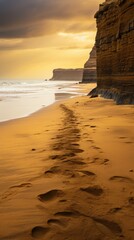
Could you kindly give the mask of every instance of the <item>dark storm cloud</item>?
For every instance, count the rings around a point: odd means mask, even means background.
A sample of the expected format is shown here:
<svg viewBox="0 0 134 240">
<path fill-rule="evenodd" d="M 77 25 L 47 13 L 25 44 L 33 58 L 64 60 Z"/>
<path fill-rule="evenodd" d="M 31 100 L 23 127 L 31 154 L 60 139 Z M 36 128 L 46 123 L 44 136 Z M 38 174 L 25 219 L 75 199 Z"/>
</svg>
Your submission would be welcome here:
<svg viewBox="0 0 134 240">
<path fill-rule="evenodd" d="M 0 38 L 12 38 L 31 37 L 43 35 L 53 33 L 61 29 L 61 21 L 64 25 L 66 23 L 65 29 L 69 23 L 68 29 L 71 24 L 75 24 L 78 20 L 83 19 L 88 19 L 92 17 L 98 5 L 99 0 L 95 1 L 97 2 L 92 4 L 90 0 L 32 0 L 0 0 Z"/>
</svg>

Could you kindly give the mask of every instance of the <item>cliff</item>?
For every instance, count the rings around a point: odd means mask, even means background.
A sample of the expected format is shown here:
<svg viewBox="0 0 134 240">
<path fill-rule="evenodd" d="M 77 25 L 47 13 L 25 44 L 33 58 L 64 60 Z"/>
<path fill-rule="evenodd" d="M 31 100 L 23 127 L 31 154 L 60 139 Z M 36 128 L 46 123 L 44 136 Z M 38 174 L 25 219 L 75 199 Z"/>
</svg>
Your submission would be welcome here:
<svg viewBox="0 0 134 240">
<path fill-rule="evenodd" d="M 92 91 L 92 94 L 100 93 L 105 96 L 109 98 L 113 98 L 119 103 L 127 103 L 129 104 L 134 103 L 134 0 L 108 0 L 101 4 L 99 10 L 95 15 L 97 23 L 96 50 L 97 52 L 97 89 Z"/>
<path fill-rule="evenodd" d="M 91 52 L 90 52 L 88 61 L 84 64 L 84 67 L 82 81 L 83 83 L 92 82 L 96 82 L 96 47 L 94 46 Z"/>
<path fill-rule="evenodd" d="M 83 68 L 79 68 L 77 69 L 54 69 L 53 72 L 53 77 L 49 80 L 67 80 L 72 81 L 70 80 L 75 81 L 80 81 L 82 80 L 83 72 Z"/>
</svg>

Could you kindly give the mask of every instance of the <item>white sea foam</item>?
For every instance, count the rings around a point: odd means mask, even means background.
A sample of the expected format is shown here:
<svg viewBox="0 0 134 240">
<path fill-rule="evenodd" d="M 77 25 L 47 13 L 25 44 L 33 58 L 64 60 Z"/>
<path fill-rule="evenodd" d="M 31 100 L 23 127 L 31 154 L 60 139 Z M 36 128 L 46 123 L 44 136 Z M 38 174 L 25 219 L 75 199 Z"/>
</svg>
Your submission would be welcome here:
<svg viewBox="0 0 134 240">
<path fill-rule="evenodd" d="M 36 80 L 32 81 L 32 80 L 27 81 L 7 80 L 0 80 L 0 122 L 23 117 L 27 116 L 32 113 L 38 110 L 55 102 L 56 101 L 61 99 L 61 93 L 63 93 L 64 99 L 65 98 L 70 97 L 73 95 L 80 94 L 80 92 L 78 93 L 74 83 L 76 83 L 77 82 L 57 81 L 44 81 Z M 64 93 L 70 93 L 65 95 L 64 94 Z M 59 94 L 59 99 L 58 96 L 58 92 Z"/>
</svg>

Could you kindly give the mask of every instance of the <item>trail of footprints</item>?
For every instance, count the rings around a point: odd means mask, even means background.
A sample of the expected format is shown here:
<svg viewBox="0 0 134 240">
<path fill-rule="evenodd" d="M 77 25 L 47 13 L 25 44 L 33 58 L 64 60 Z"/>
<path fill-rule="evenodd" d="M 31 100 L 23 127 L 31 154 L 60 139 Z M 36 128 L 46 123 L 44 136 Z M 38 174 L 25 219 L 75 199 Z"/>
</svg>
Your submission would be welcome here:
<svg viewBox="0 0 134 240">
<path fill-rule="evenodd" d="M 52 151 L 55 153 L 50 156 L 50 160 L 54 161 L 54 165 L 43 173 L 45 177 L 52 177 L 56 174 L 60 175 L 69 180 L 64 181 L 67 187 L 65 190 L 56 188 L 44 193 L 38 195 L 37 198 L 42 204 L 47 204 L 47 208 L 49 203 L 56 204 L 55 210 L 59 207 L 59 211 L 53 211 L 49 218 L 44 222 L 43 226 L 35 226 L 31 231 L 31 237 L 35 239 L 68 240 L 73 240 L 72 236 L 78 240 L 82 240 L 89 239 L 93 240 L 102 239 L 107 240 L 120 239 L 124 239 L 121 227 L 118 223 L 102 218 L 86 214 L 82 211 L 75 210 L 75 203 L 73 207 L 70 204 L 79 198 L 79 193 L 81 196 L 82 205 L 86 199 L 92 201 L 98 201 L 105 192 L 103 188 L 98 185 L 93 185 L 94 181 L 97 177 L 95 173 L 87 170 L 85 170 L 86 163 L 82 157 L 83 149 L 80 148 L 79 141 L 81 137 L 81 133 L 78 127 L 79 123 L 73 111 L 66 107 L 65 105 L 61 104 L 60 106 L 65 115 L 65 116 L 62 120 L 63 127 L 59 129 L 59 132 L 56 137 L 52 139 L 56 142 L 52 146 Z M 11 187 L 8 192 L 3 195 L 2 199 L 9 198 L 13 194 L 17 193 L 19 188 L 20 189 L 31 187 L 31 183 L 23 183 L 19 185 Z M 113 176 L 108 179 L 111 181 L 118 181 L 128 183 L 133 183 L 130 178 L 119 176 Z M 90 163 L 108 164 L 109 159 L 101 159 L 98 157 L 94 157 Z M 112 214 L 122 210 L 122 207 L 116 207 L 108 211 Z M 128 204 L 132 206 L 134 205 L 134 197 L 132 196 L 128 198 Z M 81 177 L 84 177 L 86 187 L 82 185 Z M 72 190 L 73 182 L 71 181 L 76 181 L 74 190 Z M 91 147 L 99 151 L 100 149 L 93 145 Z M 94 129 L 97 127 L 91 124 L 90 128 Z M 94 229 L 94 233 L 92 236 L 90 229 Z M 87 140 L 92 144 L 95 142 L 92 140 Z M 71 193 L 68 198 L 68 192 L 70 189 Z M 85 125 L 85 127 L 89 127 L 89 125 Z M 77 190 L 75 187 L 79 186 Z M 108 237 L 107 232 L 109 232 Z"/>
<path fill-rule="evenodd" d="M 55 174 L 61 174 L 65 176 L 66 177 L 73 178 L 78 175 L 81 174 L 84 176 L 93 177 L 95 177 L 95 173 L 81 169 L 81 166 L 84 166 L 86 164 L 83 160 L 82 157 L 78 157 L 78 154 L 82 153 L 83 151 L 84 150 L 79 148 L 80 131 L 77 127 L 78 123 L 76 118 L 72 110 L 68 109 L 65 105 L 61 105 L 62 110 L 65 112 L 65 118 L 62 125 L 66 127 L 61 128 L 59 132 L 61 132 L 54 139 L 58 142 L 52 146 L 52 150 L 56 152 L 56 154 L 50 156 L 50 159 L 58 161 L 60 161 L 58 165 L 55 165 L 48 170 L 43 174 L 46 176 L 51 176 Z M 72 218 L 80 216 L 81 215 L 77 212 L 73 210 L 74 211 L 63 211 L 54 213 L 54 217 L 48 220 L 47 223 L 48 227 L 43 228 L 45 227 L 37 226 L 32 229 L 32 237 L 38 237 L 46 235 L 50 230 L 50 227 L 55 226 L 55 225 L 59 227 L 66 228 L 68 225 L 68 218 Z M 65 192 L 62 190 L 58 189 L 54 189 L 38 196 L 38 201 L 39 199 L 42 203 L 43 202 L 53 201 L 58 199 L 62 202 L 61 198 L 65 197 Z M 95 189 L 80 189 L 81 191 L 89 193 L 89 192 L 94 195 L 97 195 L 97 190 L 95 186 Z M 63 202 L 66 201 L 63 198 Z"/>
<path fill-rule="evenodd" d="M 121 229 L 120 225 L 115 222 L 107 220 L 104 218 L 95 217 L 87 215 L 81 212 L 75 210 L 75 207 L 71 207 L 69 201 L 71 203 L 74 198 L 76 203 L 78 198 L 79 200 L 79 195 L 85 199 L 85 196 L 93 201 L 100 198 L 104 194 L 105 190 L 98 185 L 89 184 L 96 178 L 96 174 L 90 171 L 83 169 L 86 165 L 86 163 L 82 157 L 83 149 L 80 149 L 79 142 L 81 135 L 78 125 L 79 125 L 78 120 L 74 114 L 75 113 L 64 105 L 62 103 L 60 106 L 63 111 L 65 115 L 63 122 L 63 126 L 59 131 L 56 137 L 52 139 L 57 143 L 52 145 L 52 151 L 55 153 L 50 156 L 50 160 L 54 161 L 54 166 L 44 172 L 44 176 L 48 177 L 52 177 L 56 174 L 61 175 L 70 180 L 76 178 L 78 189 L 73 190 L 75 191 L 69 195 L 73 198 L 68 200 L 68 191 L 69 187 L 72 188 L 72 182 L 70 185 L 70 181 L 65 181 L 66 185 L 68 182 L 68 188 L 64 190 L 60 189 L 53 189 L 45 193 L 43 193 L 37 196 L 38 200 L 44 204 L 50 202 L 56 204 L 55 210 L 59 208 L 59 211 L 55 211 L 49 219 L 45 221 L 45 226 L 36 226 L 32 229 L 31 234 L 32 238 L 42 239 L 61 240 L 67 239 L 69 240 L 73 240 L 72 235 L 74 239 L 81 240 L 89 239 L 93 240 L 100 239 L 108 240 L 117 239 L 123 239 L 122 229 Z M 122 177 L 118 176 L 114 176 L 109 179 L 111 181 L 130 181 L 130 179 L 126 179 Z M 87 178 L 88 186 L 82 186 L 81 176 Z M 134 198 L 130 197 L 129 202 L 134 205 Z M 90 228 L 94 229 L 94 235 L 91 236 Z M 109 160 L 105 158 L 103 164 L 107 164 Z M 95 158 L 97 159 L 93 159 L 93 164 L 99 159 Z M 115 209 L 114 213 L 122 209 Z M 107 230 L 109 233 L 109 237 L 106 236 Z M 95 129 L 95 126 L 91 126 L 91 128 Z M 64 205 L 60 206 L 60 203 Z"/>
</svg>

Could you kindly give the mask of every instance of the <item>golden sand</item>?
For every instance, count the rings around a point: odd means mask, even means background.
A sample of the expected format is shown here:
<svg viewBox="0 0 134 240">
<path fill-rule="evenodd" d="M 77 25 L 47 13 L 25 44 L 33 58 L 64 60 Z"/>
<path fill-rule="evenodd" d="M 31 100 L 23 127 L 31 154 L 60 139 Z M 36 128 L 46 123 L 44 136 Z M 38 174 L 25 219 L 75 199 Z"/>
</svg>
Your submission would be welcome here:
<svg viewBox="0 0 134 240">
<path fill-rule="evenodd" d="M 0 240 L 30 240 L 34 239 L 55 240 L 113 240 L 117 239 L 134 240 L 134 121 L 134 106 L 118 106 L 113 101 L 100 98 L 89 99 L 89 97 L 83 96 L 59 102 L 28 117 L 0 124 L 1 143 L 0 144 L 0 160 L 1 164 L 0 171 Z"/>
</svg>

